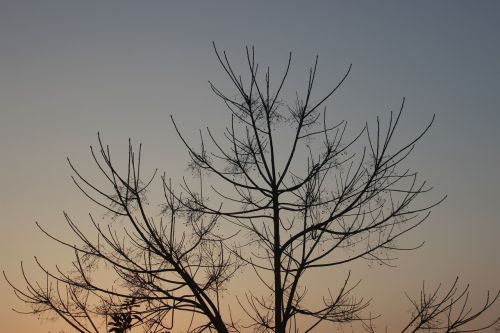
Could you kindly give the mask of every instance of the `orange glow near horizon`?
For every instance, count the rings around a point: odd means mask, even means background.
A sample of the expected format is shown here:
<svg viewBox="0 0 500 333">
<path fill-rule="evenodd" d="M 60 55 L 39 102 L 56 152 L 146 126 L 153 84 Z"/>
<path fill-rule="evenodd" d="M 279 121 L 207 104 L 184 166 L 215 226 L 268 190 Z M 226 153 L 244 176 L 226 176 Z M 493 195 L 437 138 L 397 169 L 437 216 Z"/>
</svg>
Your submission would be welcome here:
<svg viewBox="0 0 500 333">
<path fill-rule="evenodd" d="M 355 295 L 371 301 L 370 312 L 382 316 L 375 322 L 379 332 L 397 332 L 405 325 L 411 306 L 404 292 L 417 298 L 423 282 L 431 289 L 442 283 L 445 289 L 459 276 L 459 288 L 470 284 L 472 306 L 481 306 L 488 290 L 493 294 L 500 289 L 499 195 L 500 181 L 500 114 L 500 44 L 491 42 L 498 39 L 500 2 L 471 3 L 456 1 L 405 3 L 345 3 L 324 1 L 316 4 L 254 1 L 251 6 L 236 3 L 126 2 L 77 2 L 4 0 L 0 5 L 0 209 L 2 213 L 0 237 L 0 267 L 12 282 L 22 287 L 21 261 L 32 279 L 44 282 L 33 256 L 52 269 L 71 266 L 72 254 L 38 231 L 35 222 L 69 242 L 76 242 L 61 213 L 65 210 L 84 230 L 93 234 L 88 215 L 90 211 L 103 224 L 109 219 L 75 188 L 66 159 L 68 155 L 86 177 L 97 177 L 88 146 L 96 144 L 98 131 L 120 164 L 127 161 L 127 142 L 142 143 L 144 176 L 157 169 L 177 184 L 190 175 L 187 165 L 188 156 L 170 121 L 171 114 L 192 143 L 198 143 L 198 129 L 208 126 L 221 138 L 230 117 L 224 105 L 211 91 L 207 79 L 224 90 L 231 85 L 212 51 L 211 40 L 227 51 L 233 64 L 244 71 L 245 44 L 255 45 L 256 55 L 263 68 L 269 64 L 276 78 L 285 70 L 288 51 L 292 51 L 292 69 L 284 89 L 287 98 L 306 89 L 308 70 L 319 53 L 318 76 L 313 99 L 324 94 L 352 62 L 354 70 L 327 106 L 327 118 L 332 124 L 346 119 L 349 139 L 366 124 L 376 124 L 377 116 L 385 117 L 406 97 L 405 111 L 395 140 L 411 138 L 436 114 L 436 120 L 428 134 L 420 141 L 407 164 L 435 189 L 422 202 L 431 203 L 448 194 L 446 201 L 435 208 L 426 223 L 399 239 L 408 248 L 425 242 L 423 247 L 413 251 L 400 251 L 394 268 L 361 262 L 329 270 L 310 271 L 306 278 L 310 303 L 320 299 L 329 288 L 334 292 L 351 270 L 352 282 L 362 280 Z M 0 282 L 2 333 L 57 332 L 67 327 L 62 321 L 18 314 L 12 308 L 23 311 L 29 308 L 18 300 L 4 279 Z M 235 298 L 250 288 L 261 291 L 256 275 L 248 268 L 233 280 L 223 299 L 236 317 L 244 317 Z M 161 204 L 162 189 L 158 178 L 151 191 L 151 206 Z M 190 319 L 183 317 L 170 333 L 182 333 Z M 485 323 L 500 313 L 500 301 L 480 322 Z M 334 327 L 334 331 L 358 331 L 356 326 Z M 287 144 L 289 138 L 279 137 L 280 142 Z"/>
</svg>

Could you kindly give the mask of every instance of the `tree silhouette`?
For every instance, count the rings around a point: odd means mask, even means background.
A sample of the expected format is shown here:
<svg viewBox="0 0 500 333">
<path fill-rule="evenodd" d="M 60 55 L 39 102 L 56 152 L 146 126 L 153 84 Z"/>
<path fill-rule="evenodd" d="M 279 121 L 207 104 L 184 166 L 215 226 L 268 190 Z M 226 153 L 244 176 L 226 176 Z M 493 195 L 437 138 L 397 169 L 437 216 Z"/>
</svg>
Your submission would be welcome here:
<svg viewBox="0 0 500 333">
<path fill-rule="evenodd" d="M 398 239 L 425 221 L 438 202 L 423 204 L 420 198 L 431 189 L 403 164 L 417 143 L 429 129 L 433 120 L 419 133 L 400 146 L 392 142 L 404 108 L 404 98 L 398 112 L 391 112 L 386 122 L 378 118 L 374 127 L 367 125 L 348 139 L 346 121 L 330 124 L 325 104 L 349 76 L 350 67 L 333 88 L 321 98 L 313 98 L 312 92 L 317 73 L 318 57 L 310 70 L 304 94 L 287 103 L 281 97 L 291 63 L 291 53 L 281 78 L 273 86 L 269 67 L 261 75 L 253 48 L 246 48 L 247 76 L 238 74 L 224 53 L 214 46 L 215 53 L 235 92 L 224 93 L 211 82 L 211 88 L 227 107 L 231 117 L 225 131 L 218 136 L 209 129 L 200 132 L 199 147 L 190 143 L 172 117 L 172 123 L 189 155 L 192 176 L 175 186 L 165 174 L 161 176 L 164 198 L 159 217 L 146 199 L 149 187 L 155 178 L 156 171 L 148 178 L 142 177 L 140 144 L 137 150 L 129 141 L 128 163 L 122 172 L 112 158 L 109 147 L 103 144 L 100 137 L 97 151 L 91 148 L 91 153 L 105 184 L 92 183 L 68 159 L 76 186 L 92 201 L 112 216 L 108 224 L 100 224 L 90 214 L 90 220 L 96 231 L 94 238 L 88 235 L 65 213 L 67 223 L 79 240 L 80 245 L 73 245 L 41 229 L 48 237 L 74 250 L 73 271 L 51 271 L 36 260 L 46 276 L 47 284 L 32 283 L 22 268 L 27 289 L 22 289 L 11 284 L 20 299 L 33 306 L 31 313 L 54 312 L 79 332 L 99 332 L 95 320 L 126 299 L 134 299 L 133 309 L 113 316 L 113 330 L 123 332 L 138 317 L 147 332 L 170 331 L 181 313 L 189 314 L 187 332 L 215 331 L 221 333 L 250 330 L 278 333 L 321 330 L 322 325 L 358 322 L 367 332 L 375 332 L 375 317 L 368 312 L 369 300 L 355 296 L 356 282 L 352 282 L 350 271 L 334 291 L 328 289 L 319 300 L 308 294 L 311 272 L 325 274 L 358 260 L 393 266 L 395 251 L 416 249 L 422 244 L 403 246 Z M 448 332 L 473 331 L 484 328 L 467 326 L 491 307 L 500 294 L 487 295 L 485 305 L 473 311 L 468 304 L 468 286 L 461 292 L 456 282 L 442 295 L 439 287 L 429 294 L 424 287 L 420 298 L 409 298 L 413 308 L 407 325 L 401 332 L 428 330 Z M 229 282 L 240 272 L 254 274 L 262 288 L 246 290 L 243 297 L 230 297 L 225 290 L 232 287 Z M 113 283 L 107 286 L 92 276 L 104 267 L 113 275 Z M 232 314 L 239 305 L 242 315 L 236 319 Z"/>
</svg>

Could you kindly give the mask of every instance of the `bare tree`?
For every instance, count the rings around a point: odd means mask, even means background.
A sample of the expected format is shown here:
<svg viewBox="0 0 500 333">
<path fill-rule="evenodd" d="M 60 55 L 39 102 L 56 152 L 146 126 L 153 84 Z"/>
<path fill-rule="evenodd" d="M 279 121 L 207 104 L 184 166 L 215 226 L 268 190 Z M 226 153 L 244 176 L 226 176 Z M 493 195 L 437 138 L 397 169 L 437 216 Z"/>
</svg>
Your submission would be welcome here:
<svg viewBox="0 0 500 333">
<path fill-rule="evenodd" d="M 370 301 L 355 295 L 355 289 L 359 282 L 352 282 L 350 272 L 335 293 L 328 290 L 320 300 L 311 299 L 308 293 L 306 272 L 325 272 L 361 260 L 393 266 L 394 251 L 415 249 L 422 245 L 404 246 L 397 240 L 427 220 L 431 208 L 440 203 L 423 204 L 420 198 L 431 189 L 403 164 L 417 143 L 429 129 L 433 120 L 419 133 L 402 145 L 392 142 L 404 107 L 404 98 L 397 113 L 391 112 L 386 122 L 377 119 L 374 128 L 367 125 L 348 139 L 346 122 L 330 124 L 325 104 L 340 87 L 349 74 L 350 67 L 333 88 L 321 98 L 313 98 L 312 92 L 317 72 L 317 59 L 310 70 L 304 95 L 297 93 L 292 103 L 286 103 L 281 96 L 291 66 L 291 53 L 281 78 L 272 86 L 269 67 L 261 76 L 253 49 L 246 48 L 247 77 L 237 74 L 225 53 L 214 47 L 219 63 L 234 87 L 234 92 L 224 93 L 211 83 L 211 88 L 227 107 L 232 117 L 220 139 L 208 128 L 200 133 L 199 148 L 188 142 L 172 117 L 172 122 L 190 157 L 189 165 L 194 176 L 175 187 L 165 175 L 161 176 L 165 200 L 159 216 L 154 214 L 146 199 L 148 189 L 156 174 L 144 180 L 141 171 L 141 145 L 136 152 L 130 142 L 127 168 L 121 173 L 111 157 L 110 149 L 99 140 L 98 152 L 91 149 L 92 156 L 108 187 L 92 183 L 71 164 L 76 186 L 92 201 L 106 210 L 112 217 L 110 224 L 100 225 L 89 215 L 96 232 L 94 238 L 84 234 L 75 222 L 65 213 L 66 222 L 81 242 L 78 246 L 57 238 L 39 227 L 49 237 L 74 250 L 73 271 L 52 271 L 39 264 L 48 281 L 42 285 L 30 281 L 23 268 L 26 290 L 11 284 L 20 299 L 32 305 L 32 313 L 51 312 L 64 319 L 78 332 L 99 332 L 99 326 L 95 318 L 105 317 L 126 301 L 135 300 L 127 312 L 148 332 L 171 330 L 179 313 L 187 313 L 192 317 L 187 332 L 238 332 L 251 329 L 261 332 L 309 332 L 323 325 L 359 322 L 367 331 L 374 332 L 374 317 L 367 311 Z M 451 332 L 480 330 L 467 325 L 489 309 L 499 296 L 498 292 L 487 299 L 483 307 L 473 310 L 468 308 L 468 287 L 459 292 L 456 282 L 441 296 L 440 287 L 428 294 L 424 287 L 419 299 L 409 298 L 413 307 L 409 322 L 402 332 L 425 330 Z M 244 269 L 253 272 L 263 287 L 259 290 L 247 290 L 243 297 L 233 299 L 224 293 L 231 279 Z M 113 283 L 105 286 L 91 275 L 103 268 L 114 274 Z M 232 309 L 239 304 L 244 318 L 234 318 Z"/>
</svg>

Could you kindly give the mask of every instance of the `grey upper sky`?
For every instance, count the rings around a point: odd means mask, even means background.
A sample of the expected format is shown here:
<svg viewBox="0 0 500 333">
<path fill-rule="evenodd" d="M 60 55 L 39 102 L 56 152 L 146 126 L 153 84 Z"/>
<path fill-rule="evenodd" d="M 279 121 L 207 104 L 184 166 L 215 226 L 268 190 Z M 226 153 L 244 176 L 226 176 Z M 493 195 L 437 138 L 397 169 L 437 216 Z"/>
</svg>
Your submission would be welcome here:
<svg viewBox="0 0 500 333">
<path fill-rule="evenodd" d="M 328 105 L 331 120 L 346 119 L 354 131 L 399 107 L 404 96 L 407 102 L 399 134 L 401 138 L 412 138 L 436 113 L 436 122 L 417 148 L 410 164 L 436 188 L 429 200 L 448 194 L 448 199 L 437 208 L 424 226 L 407 238 L 409 243 L 426 240 L 425 248 L 400 255 L 399 268 L 360 268 L 367 297 L 375 297 L 374 306 L 385 314 L 384 322 L 395 327 L 401 322 L 396 314 L 401 309 L 390 301 L 397 297 L 404 304 L 403 290 L 417 290 L 422 280 L 450 282 L 458 275 L 479 294 L 499 289 L 500 263 L 500 222 L 498 217 L 500 178 L 500 1 L 191 1 L 0 1 L 0 224 L 0 268 L 19 278 L 19 261 L 34 268 L 32 257 L 36 253 L 46 262 L 55 265 L 61 258 L 56 247 L 35 230 L 35 221 L 64 234 L 63 209 L 83 217 L 93 207 L 73 188 L 65 158 L 69 156 L 88 173 L 92 174 L 88 145 L 96 143 L 98 130 L 117 152 L 125 152 L 128 137 L 144 144 L 144 156 L 150 169 L 157 167 L 179 180 L 188 157 L 174 133 L 168 117 L 172 114 L 188 135 L 206 126 L 220 129 L 227 111 L 211 92 L 207 81 L 211 80 L 223 88 L 230 86 L 216 60 L 211 43 L 226 50 L 237 68 L 243 68 L 245 45 L 254 45 L 259 63 L 271 65 L 271 72 L 277 75 L 283 71 L 289 50 L 293 53 L 292 72 L 285 91 L 305 90 L 308 69 L 319 54 L 319 76 L 316 84 L 318 97 L 335 84 L 352 62 L 353 69 L 346 83 Z M 9 311 L 12 306 L 19 305 L 4 282 L 0 282 L 1 295 L 0 318 L 8 333 L 28 331 L 35 321 Z"/>
</svg>

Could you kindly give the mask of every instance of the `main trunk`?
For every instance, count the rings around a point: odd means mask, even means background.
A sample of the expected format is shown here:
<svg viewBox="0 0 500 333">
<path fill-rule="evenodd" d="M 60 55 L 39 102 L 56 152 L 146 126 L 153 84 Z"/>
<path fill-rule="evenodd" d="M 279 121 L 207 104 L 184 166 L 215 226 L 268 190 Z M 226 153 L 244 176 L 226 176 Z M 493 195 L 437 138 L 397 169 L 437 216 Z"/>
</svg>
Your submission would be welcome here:
<svg viewBox="0 0 500 333">
<path fill-rule="evenodd" d="M 274 246 L 273 250 L 274 258 L 274 281 L 275 303 L 275 333 L 285 333 L 285 327 L 283 327 L 282 313 L 283 295 L 282 291 L 281 270 L 281 260 L 280 237 L 280 229 L 279 206 L 279 202 L 277 192 L 273 196 L 273 215 L 274 237 Z"/>
</svg>

